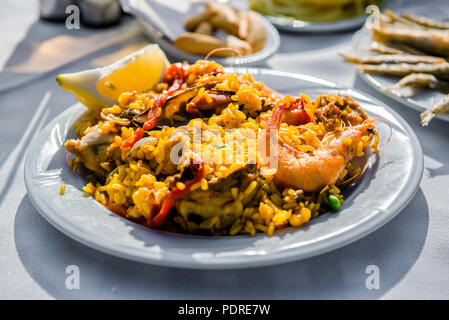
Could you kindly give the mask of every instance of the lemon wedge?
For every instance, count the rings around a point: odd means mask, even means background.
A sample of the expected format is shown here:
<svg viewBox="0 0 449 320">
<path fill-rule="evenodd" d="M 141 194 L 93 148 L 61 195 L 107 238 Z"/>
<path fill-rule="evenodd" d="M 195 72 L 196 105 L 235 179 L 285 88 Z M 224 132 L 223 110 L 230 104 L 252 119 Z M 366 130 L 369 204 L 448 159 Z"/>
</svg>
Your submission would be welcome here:
<svg viewBox="0 0 449 320">
<path fill-rule="evenodd" d="M 161 80 L 169 64 L 166 56 L 157 44 L 150 44 L 139 50 L 130 54 L 114 63 L 104 67 L 92 69 L 74 73 L 60 74 L 55 79 L 62 88 L 74 94 L 78 101 L 82 103 L 90 109 L 96 110 L 102 108 L 106 105 L 111 105 L 116 104 L 118 98 L 121 93 L 134 90 L 139 93 L 153 89 L 156 84 Z"/>
</svg>

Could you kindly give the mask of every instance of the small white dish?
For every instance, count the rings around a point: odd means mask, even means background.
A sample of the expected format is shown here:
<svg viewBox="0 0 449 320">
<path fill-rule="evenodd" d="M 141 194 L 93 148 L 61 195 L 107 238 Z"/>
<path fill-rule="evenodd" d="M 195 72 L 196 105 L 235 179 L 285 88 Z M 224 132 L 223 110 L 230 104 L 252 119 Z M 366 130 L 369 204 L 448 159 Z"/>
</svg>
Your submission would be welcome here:
<svg viewBox="0 0 449 320">
<path fill-rule="evenodd" d="M 123 10 L 135 16 L 143 27 L 149 39 L 157 44 L 173 59 L 177 61 L 186 61 L 192 63 L 200 59 L 204 59 L 204 56 L 192 54 L 182 51 L 173 44 L 173 40 L 178 36 L 185 32 L 184 27 L 184 22 L 187 17 L 198 11 L 198 7 L 203 5 L 201 2 L 194 2 L 184 1 L 184 7 L 180 7 L 177 11 L 169 1 L 164 4 L 159 1 L 153 0 L 120 0 Z M 268 20 L 264 16 L 260 15 L 262 21 L 265 28 L 266 36 L 266 41 L 264 47 L 256 53 L 239 57 L 229 57 L 223 58 L 214 56 L 214 60 L 223 65 L 228 66 L 234 66 L 238 65 L 252 66 L 259 65 L 276 53 L 280 46 L 280 37 L 278 32 Z M 171 23 L 164 23 L 168 21 Z"/>
<path fill-rule="evenodd" d="M 245 68 L 236 71 L 252 73 L 256 79 L 283 94 L 297 95 L 301 91 L 314 98 L 319 94 L 331 92 L 351 95 L 371 115 L 388 119 L 392 129 L 391 141 L 381 147 L 378 153 L 367 156 L 364 174 L 355 185 L 344 189 L 345 201 L 339 212 L 325 214 L 311 221 L 306 227 L 298 229 L 290 228 L 277 232 L 271 237 L 261 233 L 254 236 L 216 237 L 181 235 L 147 228 L 125 219 L 111 212 L 92 198 L 83 195 L 84 178 L 70 170 L 66 163 L 64 143 L 67 139 L 75 137 L 74 122 L 87 111 L 82 104 L 73 105 L 50 122 L 31 142 L 25 161 L 25 181 L 29 197 L 40 214 L 51 224 L 70 237 L 92 248 L 124 258 L 157 265 L 201 269 L 219 269 L 242 268 L 271 265 L 302 259 L 334 250 L 366 236 L 389 221 L 405 207 L 416 193 L 423 171 L 423 154 L 419 141 L 410 126 L 394 111 L 382 103 L 354 89 L 343 88 L 331 82 L 309 76 L 270 70 Z M 381 140 L 387 139 L 389 131 L 387 124 L 378 122 Z M 66 185 L 65 195 L 59 195 L 61 183 Z"/>
</svg>

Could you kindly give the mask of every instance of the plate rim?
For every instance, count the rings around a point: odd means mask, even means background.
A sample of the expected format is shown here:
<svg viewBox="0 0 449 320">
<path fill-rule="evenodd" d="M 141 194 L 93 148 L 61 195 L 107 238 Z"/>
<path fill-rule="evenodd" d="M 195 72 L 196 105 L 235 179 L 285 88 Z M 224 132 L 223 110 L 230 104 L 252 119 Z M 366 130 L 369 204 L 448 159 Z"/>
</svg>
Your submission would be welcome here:
<svg viewBox="0 0 449 320">
<path fill-rule="evenodd" d="M 285 17 L 280 17 L 268 15 L 264 16 L 279 30 L 295 33 L 326 33 L 330 32 L 332 33 L 356 29 L 364 24 L 368 16 L 366 14 L 362 14 L 358 16 L 351 18 L 346 18 L 338 21 L 330 22 L 311 22 Z M 304 24 L 301 26 L 294 26 L 295 22 L 296 23 Z"/>
<path fill-rule="evenodd" d="M 413 198 L 419 188 L 419 184 L 423 175 L 424 163 L 422 148 L 418 138 L 408 123 L 394 110 L 385 104 L 360 90 L 339 85 L 323 79 L 311 76 L 262 68 L 252 68 L 252 71 L 256 70 L 262 74 L 291 77 L 307 81 L 313 81 L 319 84 L 334 84 L 334 88 L 340 90 L 351 90 L 367 98 L 371 99 L 374 104 L 387 108 L 407 133 L 411 141 L 410 145 L 413 150 L 413 166 L 419 174 L 412 174 L 406 184 L 414 187 L 405 189 L 403 194 L 398 194 L 397 198 L 388 209 L 363 222 L 355 228 L 338 234 L 329 239 L 313 242 L 297 251 L 294 247 L 270 255 L 236 256 L 230 261 L 225 263 L 222 261 L 214 262 L 212 257 L 207 263 L 194 260 L 181 262 L 172 255 L 167 255 L 162 259 L 155 259 L 136 249 L 131 253 L 130 247 L 116 243 L 110 244 L 106 241 L 88 233 L 76 233 L 77 227 L 73 225 L 62 223 L 63 219 L 61 215 L 47 203 L 46 199 L 40 202 L 33 190 L 32 184 L 33 160 L 31 156 L 37 146 L 36 142 L 41 138 L 42 132 L 58 123 L 58 119 L 67 113 L 72 113 L 74 107 L 80 103 L 71 106 L 51 120 L 40 133 L 35 136 L 28 147 L 24 167 L 24 177 L 27 193 L 33 205 L 44 219 L 60 231 L 76 241 L 96 250 L 110 254 L 117 257 L 149 264 L 170 267 L 194 269 L 237 269 L 266 266 L 290 262 L 305 259 L 332 251 L 352 243 L 373 232 L 387 223 L 403 210 Z"/>
</svg>

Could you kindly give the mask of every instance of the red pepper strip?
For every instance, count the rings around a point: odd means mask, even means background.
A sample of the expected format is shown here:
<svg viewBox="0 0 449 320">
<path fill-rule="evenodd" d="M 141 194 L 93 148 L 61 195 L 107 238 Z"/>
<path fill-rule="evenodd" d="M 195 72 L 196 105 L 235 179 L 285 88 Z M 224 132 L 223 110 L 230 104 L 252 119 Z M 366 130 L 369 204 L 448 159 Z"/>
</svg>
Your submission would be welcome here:
<svg viewBox="0 0 449 320">
<path fill-rule="evenodd" d="M 71 153 L 67 153 L 66 158 L 67 163 L 70 169 L 72 169 L 69 158 L 70 154 Z"/>
<path fill-rule="evenodd" d="M 147 121 L 144 123 L 143 128 L 145 130 L 151 130 L 156 124 L 158 120 L 162 110 L 166 103 L 167 99 L 173 95 L 177 91 L 181 88 L 185 78 L 185 72 L 184 67 L 182 63 L 175 63 L 170 66 L 165 73 L 163 82 L 170 84 L 170 88 L 164 93 L 158 96 L 156 100 L 149 111 L 147 117 Z"/>
<path fill-rule="evenodd" d="M 167 92 L 158 96 L 158 97 L 149 111 L 147 117 L 147 121 L 144 123 L 143 128 L 138 128 L 134 134 L 134 139 L 132 140 L 130 136 L 121 147 L 123 149 L 131 148 L 136 142 L 142 138 L 145 131 L 150 130 L 155 126 L 157 122 L 160 115 L 159 111 L 165 106 L 167 99 L 180 89 L 184 81 L 184 69 L 183 64 L 179 63 L 175 63 L 168 68 L 164 76 L 163 82 L 172 84 L 171 85 Z"/>
<path fill-rule="evenodd" d="M 167 70 L 164 76 L 163 81 L 163 82 L 168 84 L 171 86 L 176 81 L 174 80 L 180 79 L 184 80 L 187 72 L 188 66 L 178 62 L 171 65 Z"/>
<path fill-rule="evenodd" d="M 170 210 L 178 199 L 190 193 L 193 185 L 198 182 L 205 177 L 205 170 L 203 162 L 198 164 L 194 164 L 197 170 L 196 176 L 191 180 L 184 182 L 185 188 L 181 190 L 177 187 L 170 192 L 165 199 L 162 204 L 161 208 L 159 212 L 150 222 L 150 226 L 154 228 L 160 228 L 165 222 L 167 217 Z"/>
<path fill-rule="evenodd" d="M 307 112 L 304 107 L 304 103 L 303 99 L 299 98 L 292 102 L 292 103 L 289 109 L 286 110 L 285 115 L 285 119 L 284 119 L 287 124 L 296 126 L 304 124 L 310 122 L 312 120 Z"/>
<path fill-rule="evenodd" d="M 167 94 L 160 94 L 162 95 L 158 96 L 148 113 L 147 116 L 147 121 L 144 123 L 143 128 L 145 130 L 149 130 L 153 129 L 156 124 L 158 120 L 160 115 L 159 110 L 160 110 L 165 106 L 166 102 L 169 97 Z"/>
<path fill-rule="evenodd" d="M 139 128 L 134 132 L 134 136 L 129 136 L 125 141 L 120 147 L 123 151 L 124 148 L 125 150 L 131 148 L 136 142 L 142 138 L 144 133 L 145 133 L 145 130 L 141 128 Z"/>
</svg>

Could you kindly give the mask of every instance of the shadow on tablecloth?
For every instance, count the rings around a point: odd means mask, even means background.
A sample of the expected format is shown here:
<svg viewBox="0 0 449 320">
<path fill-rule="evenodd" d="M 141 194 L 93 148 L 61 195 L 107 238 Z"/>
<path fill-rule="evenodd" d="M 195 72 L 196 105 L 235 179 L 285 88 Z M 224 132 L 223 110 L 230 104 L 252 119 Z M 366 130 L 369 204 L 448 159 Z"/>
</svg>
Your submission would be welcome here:
<svg viewBox="0 0 449 320">
<path fill-rule="evenodd" d="M 103 28 L 99 29 L 82 26 L 78 29 L 68 30 L 63 23 L 38 20 L 30 26 L 24 38 L 16 46 L 3 67 L 0 71 L 0 92 L 5 91 L 37 79 L 48 73 L 74 61 L 101 50 L 114 46 L 138 42 L 143 40 L 141 28 L 135 20 L 130 17 L 126 17 L 119 25 L 109 28 Z"/>
<path fill-rule="evenodd" d="M 380 297 L 396 285 L 407 273 L 419 257 L 427 236 L 429 217 L 427 202 L 420 188 L 415 197 L 402 213 L 380 229 L 355 243 L 327 254 L 301 261 L 269 267 L 239 270 L 215 271 L 191 270 L 151 266 L 114 257 L 86 247 L 65 236 L 50 225 L 37 213 L 27 195 L 23 198 L 17 211 L 14 226 L 15 242 L 21 261 L 32 278 L 52 296 L 58 299 L 233 299 L 372 299 Z M 67 265 L 78 265 L 80 272 L 80 290 L 68 290 L 65 286 L 66 276 L 65 272 Z M 364 286 L 367 276 L 365 272 L 367 265 L 377 265 L 380 270 L 380 290 L 369 290 Z"/>
</svg>

